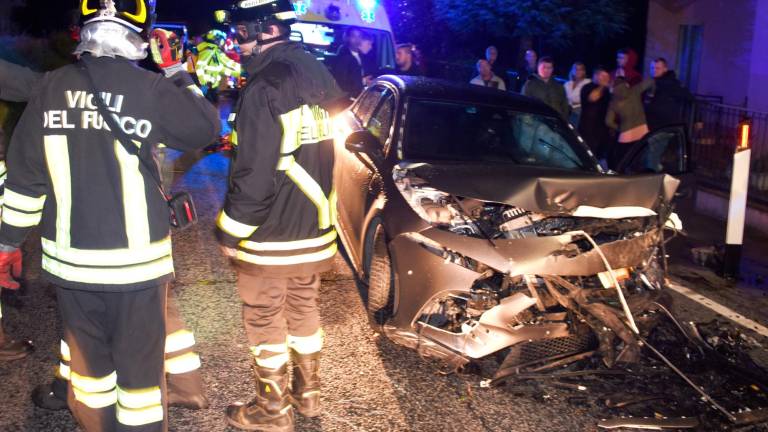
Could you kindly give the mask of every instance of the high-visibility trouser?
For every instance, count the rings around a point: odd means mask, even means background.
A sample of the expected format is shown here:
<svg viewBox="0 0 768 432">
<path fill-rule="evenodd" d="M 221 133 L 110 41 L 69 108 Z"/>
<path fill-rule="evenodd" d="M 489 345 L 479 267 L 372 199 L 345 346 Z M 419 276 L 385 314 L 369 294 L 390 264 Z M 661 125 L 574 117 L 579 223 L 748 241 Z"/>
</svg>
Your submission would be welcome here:
<svg viewBox="0 0 768 432">
<path fill-rule="evenodd" d="M 57 293 L 64 334 L 63 357 L 69 359 L 69 377 L 68 406 L 84 431 L 123 431 L 160 432 L 167 428 L 165 385 L 163 373 L 164 366 L 166 285 L 137 291 L 112 293 L 81 291 L 58 288 Z"/>
<path fill-rule="evenodd" d="M 202 378 L 200 372 L 201 361 L 199 355 L 195 350 L 195 343 L 194 334 L 187 329 L 180 315 L 177 302 L 173 290 L 169 288 L 167 296 L 166 317 L 165 370 L 169 395 L 176 395 L 181 398 L 204 394 Z M 70 349 L 66 341 L 61 340 L 60 361 L 56 374 L 57 378 L 68 383 L 71 371 L 70 367 L 71 357 Z M 66 389 L 61 390 L 62 386 L 54 386 L 54 394 L 61 399 L 66 398 Z"/>
<path fill-rule="evenodd" d="M 322 345 L 322 335 L 317 298 L 321 281 L 319 274 L 296 277 L 273 277 L 255 276 L 242 272 L 238 272 L 237 288 L 243 303 L 243 317 L 244 325 L 251 349 L 257 363 L 262 367 L 277 368 L 288 362 L 288 347 L 303 354 L 310 354 L 319 351 Z"/>
</svg>

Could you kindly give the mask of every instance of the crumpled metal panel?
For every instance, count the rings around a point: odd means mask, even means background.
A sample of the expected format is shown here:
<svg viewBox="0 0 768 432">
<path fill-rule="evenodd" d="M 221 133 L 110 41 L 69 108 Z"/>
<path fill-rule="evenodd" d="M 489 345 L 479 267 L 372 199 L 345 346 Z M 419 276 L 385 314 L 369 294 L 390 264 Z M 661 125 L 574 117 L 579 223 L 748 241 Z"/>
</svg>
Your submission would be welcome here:
<svg viewBox="0 0 768 432">
<path fill-rule="evenodd" d="M 501 303 L 482 314 L 477 324 L 461 333 L 449 332 L 421 322 L 417 323 L 418 333 L 470 358 L 481 358 L 518 343 L 536 340 L 565 337 L 570 335 L 567 324 L 563 323 L 548 323 L 514 327 L 516 315 L 535 305 L 535 300 L 521 293 L 517 293 L 505 299 Z"/>
<path fill-rule="evenodd" d="M 525 238 L 521 239 L 497 239 L 492 241 L 493 245 L 487 240 L 464 236 L 436 228 L 429 228 L 420 234 L 459 254 L 472 258 L 499 271 L 513 276 L 529 274 L 572 276 L 590 276 L 606 270 L 605 265 L 595 249 L 572 257 L 557 252 L 568 252 L 567 245 L 573 241 L 573 235 L 565 234 L 558 236 Z M 649 250 L 658 242 L 659 230 L 654 230 L 629 240 L 620 240 L 601 245 L 601 249 L 614 269 L 639 265 L 649 257 Z"/>
<path fill-rule="evenodd" d="M 671 203 L 680 181 L 668 175 L 655 174 L 632 176 L 619 176 L 537 167 L 518 166 L 512 169 L 507 165 L 486 164 L 482 165 L 470 164 L 443 165 L 419 164 L 410 169 L 413 174 L 426 181 L 434 188 L 462 197 L 507 204 L 540 213 L 570 213 L 580 206 L 605 207 L 637 206 L 656 210 L 662 202 Z"/>
</svg>

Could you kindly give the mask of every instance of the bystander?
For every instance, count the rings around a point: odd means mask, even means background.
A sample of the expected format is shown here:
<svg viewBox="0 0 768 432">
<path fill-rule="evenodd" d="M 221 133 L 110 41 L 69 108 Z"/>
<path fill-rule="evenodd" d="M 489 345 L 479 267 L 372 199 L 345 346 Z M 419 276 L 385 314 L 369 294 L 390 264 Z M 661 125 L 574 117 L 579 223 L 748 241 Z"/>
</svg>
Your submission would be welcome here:
<svg viewBox="0 0 768 432">
<path fill-rule="evenodd" d="M 607 167 L 608 151 L 610 147 L 610 131 L 605 121 L 607 114 L 611 96 L 610 91 L 611 76 L 606 69 L 599 67 L 594 70 L 592 81 L 582 87 L 581 94 L 582 111 L 578 127 L 579 133 L 603 167 Z"/>
<path fill-rule="evenodd" d="M 470 81 L 470 84 L 493 88 L 499 90 L 506 91 L 506 87 L 504 81 L 493 72 L 490 62 L 484 59 L 479 59 L 476 65 L 478 75 Z"/>
<path fill-rule="evenodd" d="M 611 150 L 609 160 L 609 168 L 616 170 L 624 157 L 649 131 L 642 103 L 642 93 L 653 87 L 653 80 L 647 79 L 635 86 L 630 86 L 626 79 L 619 77 L 614 80 L 612 98 L 606 118 L 606 124 L 612 129 L 616 130 L 618 134 L 617 142 Z"/>
<path fill-rule="evenodd" d="M 654 88 L 646 92 L 644 96 L 645 111 L 649 128 L 652 131 L 668 126 L 683 123 L 686 106 L 694 99 L 691 94 L 677 78 L 675 72 L 669 69 L 667 62 L 664 58 L 657 58 L 651 62 L 650 72 L 655 84 Z"/>
<path fill-rule="evenodd" d="M 548 105 L 560 114 L 563 119 L 567 121 L 569 117 L 570 110 L 563 85 L 556 81 L 553 76 L 554 68 L 554 62 L 552 58 L 545 56 L 538 61 L 537 69 L 537 73 L 529 77 L 522 90 L 523 95 L 537 99 Z"/>
<path fill-rule="evenodd" d="M 581 113 L 582 112 L 581 91 L 585 85 L 589 84 L 591 81 L 587 76 L 585 63 L 579 62 L 575 62 L 572 66 L 569 76 L 569 80 L 565 85 L 566 94 L 571 111 L 570 118 L 570 122 L 574 127 L 578 127 Z"/>
</svg>

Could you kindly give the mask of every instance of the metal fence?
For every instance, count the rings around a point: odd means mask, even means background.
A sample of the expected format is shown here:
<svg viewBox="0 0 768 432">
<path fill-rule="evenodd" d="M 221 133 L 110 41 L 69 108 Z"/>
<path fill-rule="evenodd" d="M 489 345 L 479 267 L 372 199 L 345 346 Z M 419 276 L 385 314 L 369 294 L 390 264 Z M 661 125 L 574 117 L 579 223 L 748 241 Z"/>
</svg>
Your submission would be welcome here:
<svg viewBox="0 0 768 432">
<path fill-rule="evenodd" d="M 692 161 L 698 175 L 713 185 L 727 190 L 730 186 L 733 156 L 739 140 L 739 124 L 747 118 L 751 121 L 750 141 L 752 150 L 750 182 L 750 193 L 752 198 L 768 202 L 768 112 L 751 111 L 741 107 L 714 103 L 712 98 L 698 98 L 689 111 L 689 132 L 692 142 Z"/>
</svg>

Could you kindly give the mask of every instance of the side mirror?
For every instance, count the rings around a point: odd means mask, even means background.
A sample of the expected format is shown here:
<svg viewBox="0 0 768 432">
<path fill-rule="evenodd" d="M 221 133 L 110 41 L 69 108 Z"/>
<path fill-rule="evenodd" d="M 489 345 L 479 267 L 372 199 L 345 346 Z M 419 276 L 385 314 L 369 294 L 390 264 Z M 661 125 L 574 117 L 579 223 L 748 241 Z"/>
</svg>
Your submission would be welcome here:
<svg viewBox="0 0 768 432">
<path fill-rule="evenodd" d="M 345 142 L 345 146 L 347 150 L 353 153 L 358 154 L 362 153 L 372 157 L 381 157 L 381 146 L 378 140 L 368 130 L 361 130 L 350 133 Z"/>
</svg>

